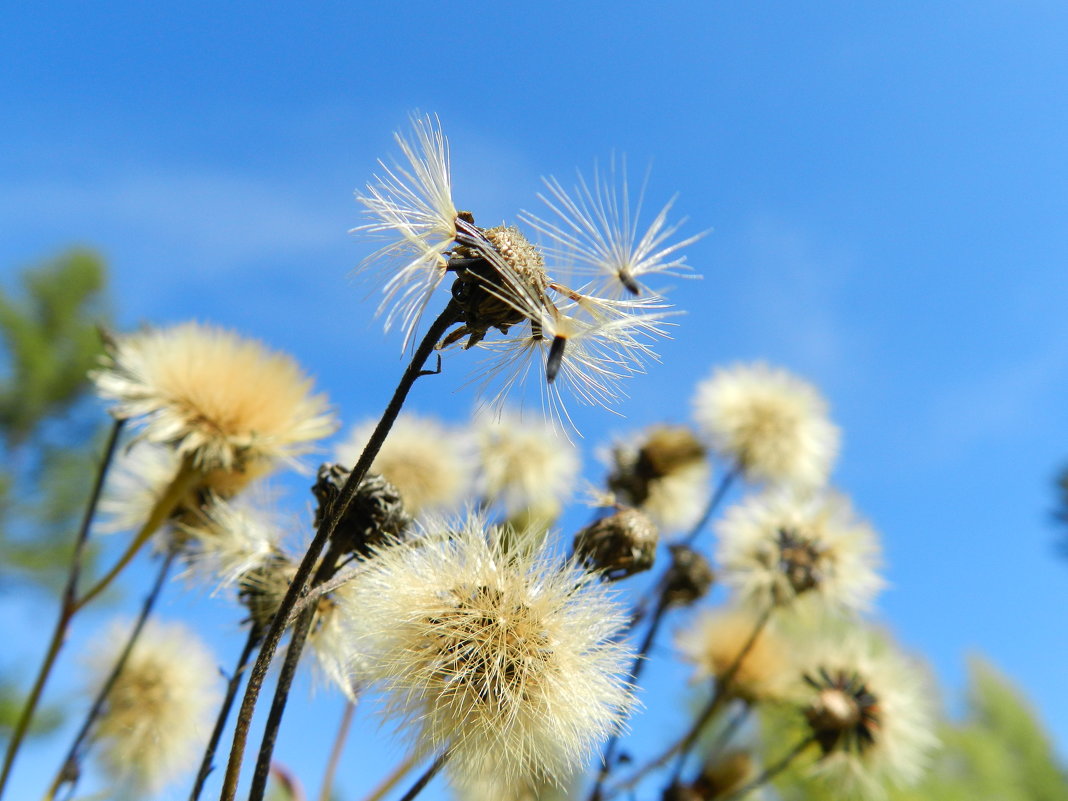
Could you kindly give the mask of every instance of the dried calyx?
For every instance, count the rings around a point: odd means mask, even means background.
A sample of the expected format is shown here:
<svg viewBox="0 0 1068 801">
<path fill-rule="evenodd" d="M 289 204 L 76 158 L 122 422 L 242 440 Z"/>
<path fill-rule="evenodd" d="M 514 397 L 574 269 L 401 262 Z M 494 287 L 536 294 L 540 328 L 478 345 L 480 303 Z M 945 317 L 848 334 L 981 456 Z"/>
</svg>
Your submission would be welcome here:
<svg viewBox="0 0 1068 801">
<path fill-rule="evenodd" d="M 778 568 L 787 580 L 795 596 L 818 587 L 824 579 L 824 559 L 825 549 L 796 530 L 782 527 L 777 534 L 778 558 Z M 789 599 L 777 599 L 781 602 Z"/>
<path fill-rule="evenodd" d="M 335 529 L 333 536 L 340 552 L 355 554 L 363 559 L 377 546 L 387 542 L 403 539 L 412 521 L 405 510 L 399 491 L 382 476 L 371 474 L 362 480 L 355 495 Z M 323 464 L 320 469 L 312 491 L 318 502 L 315 517 L 315 527 L 320 526 L 350 475 L 350 471 L 338 464 Z"/>
<path fill-rule="evenodd" d="M 824 755 L 836 750 L 862 752 L 874 744 L 880 726 L 880 711 L 877 697 L 867 689 L 866 682 L 857 674 L 844 671 L 830 671 L 821 668 L 815 675 L 805 674 L 804 681 L 817 692 L 816 697 L 803 712 Z"/>
<path fill-rule="evenodd" d="M 678 544 L 670 546 L 672 563 L 666 576 L 664 599 L 671 606 L 686 606 L 694 603 L 708 593 L 714 581 L 714 573 L 707 559 L 697 551 L 685 545 Z"/>
<path fill-rule="evenodd" d="M 636 453 L 629 453 L 623 448 L 617 448 L 613 454 L 615 466 L 607 481 L 609 488 L 633 504 L 640 505 L 649 498 L 651 483 L 664 478 L 703 460 L 707 451 L 690 429 L 684 426 L 661 426 L 652 430 Z"/>
<path fill-rule="evenodd" d="M 643 512 L 632 508 L 622 508 L 613 514 L 603 518 L 579 531 L 574 540 L 574 552 L 589 570 L 599 570 L 605 580 L 614 581 L 650 569 L 654 563 L 659 534 L 657 527 Z"/>
</svg>

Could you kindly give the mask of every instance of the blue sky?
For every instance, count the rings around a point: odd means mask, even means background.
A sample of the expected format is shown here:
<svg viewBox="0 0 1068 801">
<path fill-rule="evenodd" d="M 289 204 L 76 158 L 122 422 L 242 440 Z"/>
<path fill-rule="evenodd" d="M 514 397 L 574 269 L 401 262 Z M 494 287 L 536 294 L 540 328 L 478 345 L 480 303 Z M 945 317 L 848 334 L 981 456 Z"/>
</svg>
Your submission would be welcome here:
<svg viewBox="0 0 1068 801">
<path fill-rule="evenodd" d="M 371 247 L 346 232 L 361 220 L 354 199 L 413 108 L 438 114 L 451 141 L 456 200 L 485 220 L 508 219 L 534 204 L 540 176 L 554 173 L 567 183 L 575 170 L 626 152 L 635 177 L 650 164 L 649 208 L 677 193 L 690 230 L 712 229 L 688 254 L 703 280 L 681 284 L 674 298 L 687 312 L 651 374 L 629 381 L 624 421 L 593 409 L 579 412 L 590 477 L 599 477 L 592 449 L 609 435 L 662 419 L 687 420 L 692 385 L 717 365 L 758 358 L 788 367 L 821 386 L 845 435 L 835 481 L 883 533 L 891 588 L 880 600 L 880 615 L 909 647 L 925 654 L 948 690 L 960 689 L 967 654 L 982 653 L 1026 689 L 1064 754 L 1068 749 L 1068 699 L 1061 688 L 1068 652 L 1064 608 L 1068 565 L 1054 557 L 1051 481 L 1068 458 L 1068 147 L 1068 9 L 1056 2 L 1011 2 L 569 4 L 351 4 L 93 4 L 7 5 L 0 13 L 0 264 L 5 274 L 74 243 L 97 247 L 109 260 L 120 321 L 128 326 L 196 318 L 226 324 L 293 353 L 315 374 L 349 425 L 378 411 L 401 368 L 398 336 L 384 336 L 351 272 Z M 278 753 L 315 787 L 338 704 L 322 692 L 309 712 L 293 717 Z M 471 362 L 460 354 L 446 358 L 444 377 L 417 387 L 412 408 L 459 420 L 473 403 L 463 383 Z M 385 757 L 353 747 L 354 766 L 339 784 L 354 799 L 377 779 Z M 26 639 L 15 659 L 36 660 L 26 602 L 4 598 L 5 620 Z M 22 760 L 13 798 L 34 797 L 51 750 Z M 226 611 L 200 602 L 192 608 L 225 649 Z M 667 689 L 645 698 L 652 711 L 677 703 Z M 73 666 L 57 682 L 57 695 L 78 682 Z"/>
</svg>

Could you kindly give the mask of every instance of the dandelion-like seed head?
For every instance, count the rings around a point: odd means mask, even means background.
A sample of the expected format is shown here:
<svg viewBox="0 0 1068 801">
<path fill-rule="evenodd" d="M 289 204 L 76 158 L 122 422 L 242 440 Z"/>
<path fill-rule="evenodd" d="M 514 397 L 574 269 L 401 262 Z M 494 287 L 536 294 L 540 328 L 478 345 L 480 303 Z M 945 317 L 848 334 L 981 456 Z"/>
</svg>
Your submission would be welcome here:
<svg viewBox="0 0 1068 801">
<path fill-rule="evenodd" d="M 576 447 L 543 421 L 522 418 L 517 414 L 506 410 L 498 414 L 489 412 L 478 415 L 474 428 L 479 460 L 479 488 L 482 496 L 490 503 L 501 502 L 510 515 L 529 509 L 556 511 L 572 492 L 580 467 L 580 459 Z"/>
<path fill-rule="evenodd" d="M 113 339 L 101 367 L 91 374 L 100 396 L 113 402 L 112 413 L 119 417 L 137 419 L 144 440 L 168 445 L 203 473 L 257 470 L 259 462 L 290 461 L 311 449 L 315 441 L 332 433 L 337 428 L 324 396 L 311 394 L 311 381 L 291 358 L 224 329 L 188 322 L 168 329 L 150 329 Z"/>
<path fill-rule="evenodd" d="M 210 732 L 211 721 L 219 695 L 217 690 L 218 672 L 215 660 L 193 631 L 180 624 L 148 621 L 109 694 L 92 736 L 99 745 L 98 756 L 107 774 L 133 796 L 140 797 L 157 793 L 168 783 L 186 773 L 194 764 Z M 91 664 L 96 686 L 102 683 L 126 643 L 130 627 L 115 625 L 103 642 L 107 644 L 94 655 Z"/>
<path fill-rule="evenodd" d="M 925 677 L 918 668 L 868 632 L 858 630 L 817 639 L 805 661 L 804 686 L 800 698 L 805 719 L 822 755 L 814 771 L 844 794 L 878 799 L 885 797 L 887 785 L 904 786 L 914 783 L 922 775 L 937 744 Z"/>
<path fill-rule="evenodd" d="M 706 449 L 689 428 L 684 426 L 655 426 L 637 437 L 617 443 L 612 449 L 610 456 L 611 471 L 607 480 L 609 488 L 625 502 L 641 508 L 663 529 L 670 531 L 690 529 L 701 517 L 706 503 L 711 472 Z"/>
<path fill-rule="evenodd" d="M 388 698 L 388 714 L 406 722 L 423 750 L 449 750 L 448 768 L 461 784 L 492 774 L 504 781 L 559 779 L 584 762 L 594 748 L 618 728 L 632 701 L 624 678 L 629 652 L 612 638 L 623 622 L 620 613 L 599 585 L 586 574 L 552 561 L 544 550 L 508 550 L 491 539 L 480 520 L 473 519 L 460 526 L 428 525 L 411 543 L 378 550 L 352 588 L 350 622 L 359 649 L 365 654 L 370 676 L 382 683 Z"/>
<path fill-rule="evenodd" d="M 839 430 L 828 420 L 826 403 L 812 385 L 783 370 L 758 363 L 716 370 L 709 378 L 699 384 L 694 402 L 695 417 L 710 439 L 713 448 L 737 465 L 750 480 L 787 483 L 818 488 L 826 483 L 839 445 Z"/>
<path fill-rule="evenodd" d="M 729 695 L 752 703 L 781 698 L 789 687 L 793 674 L 793 664 L 788 658 L 790 649 L 770 627 L 764 625 L 743 657 L 742 653 L 759 625 L 759 617 L 747 610 L 738 608 L 704 613 L 686 630 L 679 635 L 678 644 L 685 658 L 696 666 L 697 678 L 713 678 L 721 681 L 729 671 L 735 670 L 725 690 Z"/>
<path fill-rule="evenodd" d="M 801 495 L 791 491 L 781 491 L 755 496 L 729 509 L 717 526 L 719 541 L 717 556 L 726 582 L 734 588 L 743 599 L 761 607 L 769 605 L 819 607 L 853 611 L 865 610 L 884 583 L 876 571 L 880 561 L 878 541 L 871 527 L 856 518 L 846 498 L 830 493 L 815 496 Z"/>
<path fill-rule="evenodd" d="M 469 454 L 470 447 L 462 436 L 433 419 L 401 413 L 372 464 L 369 472 L 382 476 L 400 492 L 406 512 L 414 518 L 427 511 L 437 511 L 457 508 L 466 496 L 473 479 L 474 466 Z M 336 449 L 336 462 L 354 466 L 376 425 L 372 421 L 356 427 L 348 438 Z"/>
</svg>

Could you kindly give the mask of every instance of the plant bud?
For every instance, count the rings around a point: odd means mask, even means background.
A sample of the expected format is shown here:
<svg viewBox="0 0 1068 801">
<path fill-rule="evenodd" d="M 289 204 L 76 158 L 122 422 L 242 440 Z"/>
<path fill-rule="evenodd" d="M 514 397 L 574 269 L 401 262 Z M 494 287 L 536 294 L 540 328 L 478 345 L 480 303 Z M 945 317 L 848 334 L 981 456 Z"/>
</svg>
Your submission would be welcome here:
<svg viewBox="0 0 1068 801">
<path fill-rule="evenodd" d="M 659 534 L 657 528 L 645 514 L 634 508 L 623 508 L 611 515 L 601 519 L 581 530 L 575 537 L 574 548 L 576 554 L 590 570 L 601 570 L 606 580 L 615 581 L 649 569 L 654 563 Z"/>
</svg>

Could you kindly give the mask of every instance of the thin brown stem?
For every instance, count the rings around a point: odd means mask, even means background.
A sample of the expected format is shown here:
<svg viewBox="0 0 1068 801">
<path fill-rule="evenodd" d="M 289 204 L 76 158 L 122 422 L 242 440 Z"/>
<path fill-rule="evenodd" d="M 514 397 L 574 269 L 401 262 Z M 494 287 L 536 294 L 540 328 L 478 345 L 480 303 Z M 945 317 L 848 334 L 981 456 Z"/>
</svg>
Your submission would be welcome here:
<svg viewBox="0 0 1068 801">
<path fill-rule="evenodd" d="M 399 801 L 413 801 L 419 794 L 444 766 L 450 754 L 450 750 L 445 750 L 441 754 L 429 767 L 403 796 Z"/>
<path fill-rule="evenodd" d="M 363 801 L 379 801 L 397 785 L 422 759 L 422 755 L 417 752 L 413 752 L 386 777 Z"/>
<path fill-rule="evenodd" d="M 52 801 L 61 786 L 69 782 L 72 794 L 80 772 L 79 766 L 83 755 L 82 751 L 93 725 L 103 709 L 107 698 L 125 667 L 128 660 L 160 595 L 176 554 L 171 548 L 163 559 L 150 592 L 145 598 L 138 617 L 123 649 L 93 701 L 88 713 L 45 796 L 45 801 Z"/>
<path fill-rule="evenodd" d="M 215 753 L 224 730 L 246 667 L 260 639 L 260 632 L 254 623 L 250 629 L 248 637 L 234 669 L 230 675 L 225 696 L 221 706 L 210 738 L 205 750 L 189 801 L 198 801 L 205 783 L 213 768 Z"/>
<path fill-rule="evenodd" d="M 353 720 L 356 707 L 354 702 L 347 700 L 325 770 L 318 798 L 321 801 L 330 801 L 336 775 L 344 750 L 345 743 Z"/>
<path fill-rule="evenodd" d="M 721 801 L 735 801 L 770 781 L 785 770 L 805 749 L 815 741 L 815 735 L 810 735 L 799 742 L 777 762 L 767 767 L 755 778 L 737 790 L 724 797 Z"/>
<path fill-rule="evenodd" d="M 739 472 L 737 466 L 732 466 L 722 477 L 699 520 L 681 540 L 683 544 L 691 545 L 693 541 L 705 527 L 716 509 L 737 477 Z"/>
<path fill-rule="evenodd" d="M 124 420 L 116 418 L 111 427 L 105 448 L 75 540 L 70 568 L 61 601 L 58 617 L 43 661 L 9 741 L 0 778 L 0 797 L 2 797 L 10 775 L 17 752 L 28 730 L 48 678 L 64 641 L 75 610 L 75 598 L 89 532 L 102 491 L 107 473 L 114 456 Z"/>
<path fill-rule="evenodd" d="M 369 441 L 334 502 L 329 514 L 325 515 L 273 619 L 250 675 L 239 712 L 220 801 L 231 801 L 235 798 L 253 713 L 270 664 L 281 640 L 290 612 L 305 590 L 314 565 L 352 501 L 360 484 L 381 447 L 413 384 L 424 373 L 423 366 L 446 331 L 460 316 L 460 307 L 451 299 L 445 310 L 434 322 L 417 348 L 389 403 Z"/>
</svg>

